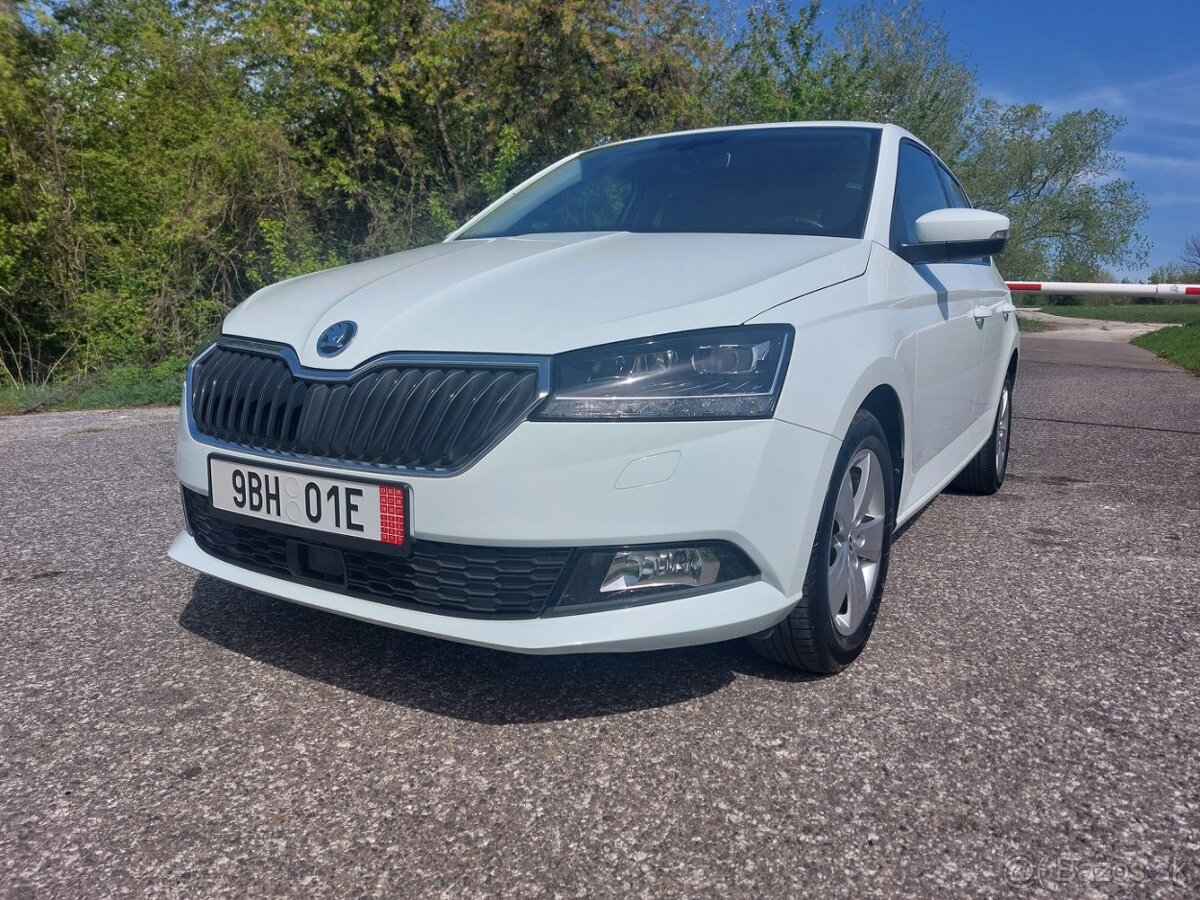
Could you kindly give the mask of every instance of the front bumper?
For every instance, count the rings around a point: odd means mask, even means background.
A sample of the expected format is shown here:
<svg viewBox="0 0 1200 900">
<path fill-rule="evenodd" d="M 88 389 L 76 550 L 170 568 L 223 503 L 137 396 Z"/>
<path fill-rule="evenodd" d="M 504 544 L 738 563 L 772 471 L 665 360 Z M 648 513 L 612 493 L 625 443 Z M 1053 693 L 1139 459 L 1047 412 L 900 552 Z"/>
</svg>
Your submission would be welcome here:
<svg viewBox="0 0 1200 900">
<path fill-rule="evenodd" d="M 394 607 L 264 575 L 223 562 L 203 552 L 189 534 L 180 534 L 169 551 L 171 558 L 208 575 L 271 596 L 367 622 L 416 633 L 481 646 L 534 654 L 585 652 L 622 652 L 702 644 L 745 636 L 770 627 L 786 615 L 793 604 L 777 590 L 761 581 L 713 593 L 630 608 L 547 618 L 514 620 L 465 618 Z"/>
<path fill-rule="evenodd" d="M 776 420 L 712 422 L 524 423 L 468 470 L 451 477 L 372 475 L 382 482 L 408 484 L 412 493 L 412 539 L 495 547 L 581 547 L 727 541 L 742 549 L 762 574 L 757 581 L 703 594 L 619 609 L 518 620 L 469 618 L 389 605 L 246 569 L 209 555 L 185 532 L 170 549 L 172 558 L 201 572 L 263 593 L 373 623 L 467 643 L 531 653 L 642 650 L 720 641 L 761 631 L 783 618 L 798 600 L 820 510 L 838 442 L 824 434 Z M 213 448 L 195 438 L 181 422 L 177 463 L 183 486 L 207 494 L 207 459 Z M 231 455 L 336 477 L 341 469 L 244 454 Z"/>
</svg>

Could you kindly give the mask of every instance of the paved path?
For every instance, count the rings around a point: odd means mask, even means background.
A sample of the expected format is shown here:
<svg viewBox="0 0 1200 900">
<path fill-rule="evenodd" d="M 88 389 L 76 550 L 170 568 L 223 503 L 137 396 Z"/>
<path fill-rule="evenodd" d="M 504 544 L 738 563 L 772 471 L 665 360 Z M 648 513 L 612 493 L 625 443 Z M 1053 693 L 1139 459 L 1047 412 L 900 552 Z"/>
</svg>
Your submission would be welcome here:
<svg viewBox="0 0 1200 900">
<path fill-rule="evenodd" d="M 1172 368 L 1153 353 L 1125 342 L 1103 342 L 1076 340 L 1062 337 L 1056 332 L 1025 334 L 1022 339 L 1025 361 L 1075 367 L 1087 370 L 1113 368 L 1161 373 Z M 1110 391 L 1114 387 L 1101 379 L 1096 382 L 1096 390 Z M 1173 397 L 1155 399 L 1155 407 L 1161 402 L 1170 405 Z M 1080 384 L 1079 389 L 1084 396 L 1088 389 Z"/>
<path fill-rule="evenodd" d="M 407 636 L 250 594 L 181 569 L 163 555 L 181 520 L 171 465 L 174 412 L 80 413 L 0 419 L 0 897 L 146 896 L 191 897 L 493 896 L 866 897 L 1034 894 L 1196 896 L 1200 882 L 1200 381 L 1136 353 L 1030 336 L 1019 388 L 1010 482 L 994 499 L 943 495 L 900 538 L 879 624 L 868 652 L 843 676 L 815 681 L 767 666 L 739 643 L 635 656 L 527 658 Z"/>
</svg>

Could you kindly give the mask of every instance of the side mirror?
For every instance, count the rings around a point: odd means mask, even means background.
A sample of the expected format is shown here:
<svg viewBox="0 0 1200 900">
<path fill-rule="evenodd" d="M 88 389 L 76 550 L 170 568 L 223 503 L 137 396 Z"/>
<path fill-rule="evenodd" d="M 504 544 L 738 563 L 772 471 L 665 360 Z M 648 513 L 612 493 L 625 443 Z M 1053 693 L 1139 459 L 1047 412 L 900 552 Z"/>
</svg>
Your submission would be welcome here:
<svg viewBox="0 0 1200 900">
<path fill-rule="evenodd" d="M 923 215 L 915 221 L 918 243 L 901 244 L 897 252 L 904 259 L 912 264 L 941 262 L 991 256 L 1001 252 L 1006 244 L 1010 222 L 1006 216 L 982 210 L 961 208 L 935 210 Z"/>
</svg>

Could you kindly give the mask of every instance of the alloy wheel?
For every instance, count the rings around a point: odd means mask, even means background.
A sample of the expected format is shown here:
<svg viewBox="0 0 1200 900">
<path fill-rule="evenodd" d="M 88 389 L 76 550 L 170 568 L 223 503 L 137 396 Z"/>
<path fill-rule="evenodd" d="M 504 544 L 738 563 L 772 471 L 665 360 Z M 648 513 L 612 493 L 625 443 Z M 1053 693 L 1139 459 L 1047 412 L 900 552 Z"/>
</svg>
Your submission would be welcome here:
<svg viewBox="0 0 1200 900">
<path fill-rule="evenodd" d="M 995 445 L 995 471 L 998 477 L 1002 478 L 1005 471 L 1011 423 L 1010 391 L 1007 384 L 1002 391 L 996 424 Z"/>
<path fill-rule="evenodd" d="M 834 512 L 827 584 L 830 609 L 835 627 L 842 635 L 851 635 L 859 628 L 870 607 L 882 556 L 886 515 L 886 490 L 882 465 L 876 453 L 869 449 L 862 449 L 853 458 L 840 485 Z"/>
</svg>

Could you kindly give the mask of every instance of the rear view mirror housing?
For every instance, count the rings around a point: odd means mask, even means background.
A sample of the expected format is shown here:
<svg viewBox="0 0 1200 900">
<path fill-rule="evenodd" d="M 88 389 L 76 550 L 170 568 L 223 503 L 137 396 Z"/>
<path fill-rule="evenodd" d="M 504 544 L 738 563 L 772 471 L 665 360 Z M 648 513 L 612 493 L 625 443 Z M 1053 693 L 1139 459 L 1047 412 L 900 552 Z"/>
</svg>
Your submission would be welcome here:
<svg viewBox="0 0 1200 900">
<path fill-rule="evenodd" d="M 1006 244 L 1010 222 L 1008 217 L 987 211 L 965 208 L 936 209 L 919 217 L 915 222 L 918 242 L 901 244 L 897 251 L 899 256 L 912 264 L 933 263 L 992 256 L 1001 252 Z"/>
</svg>

